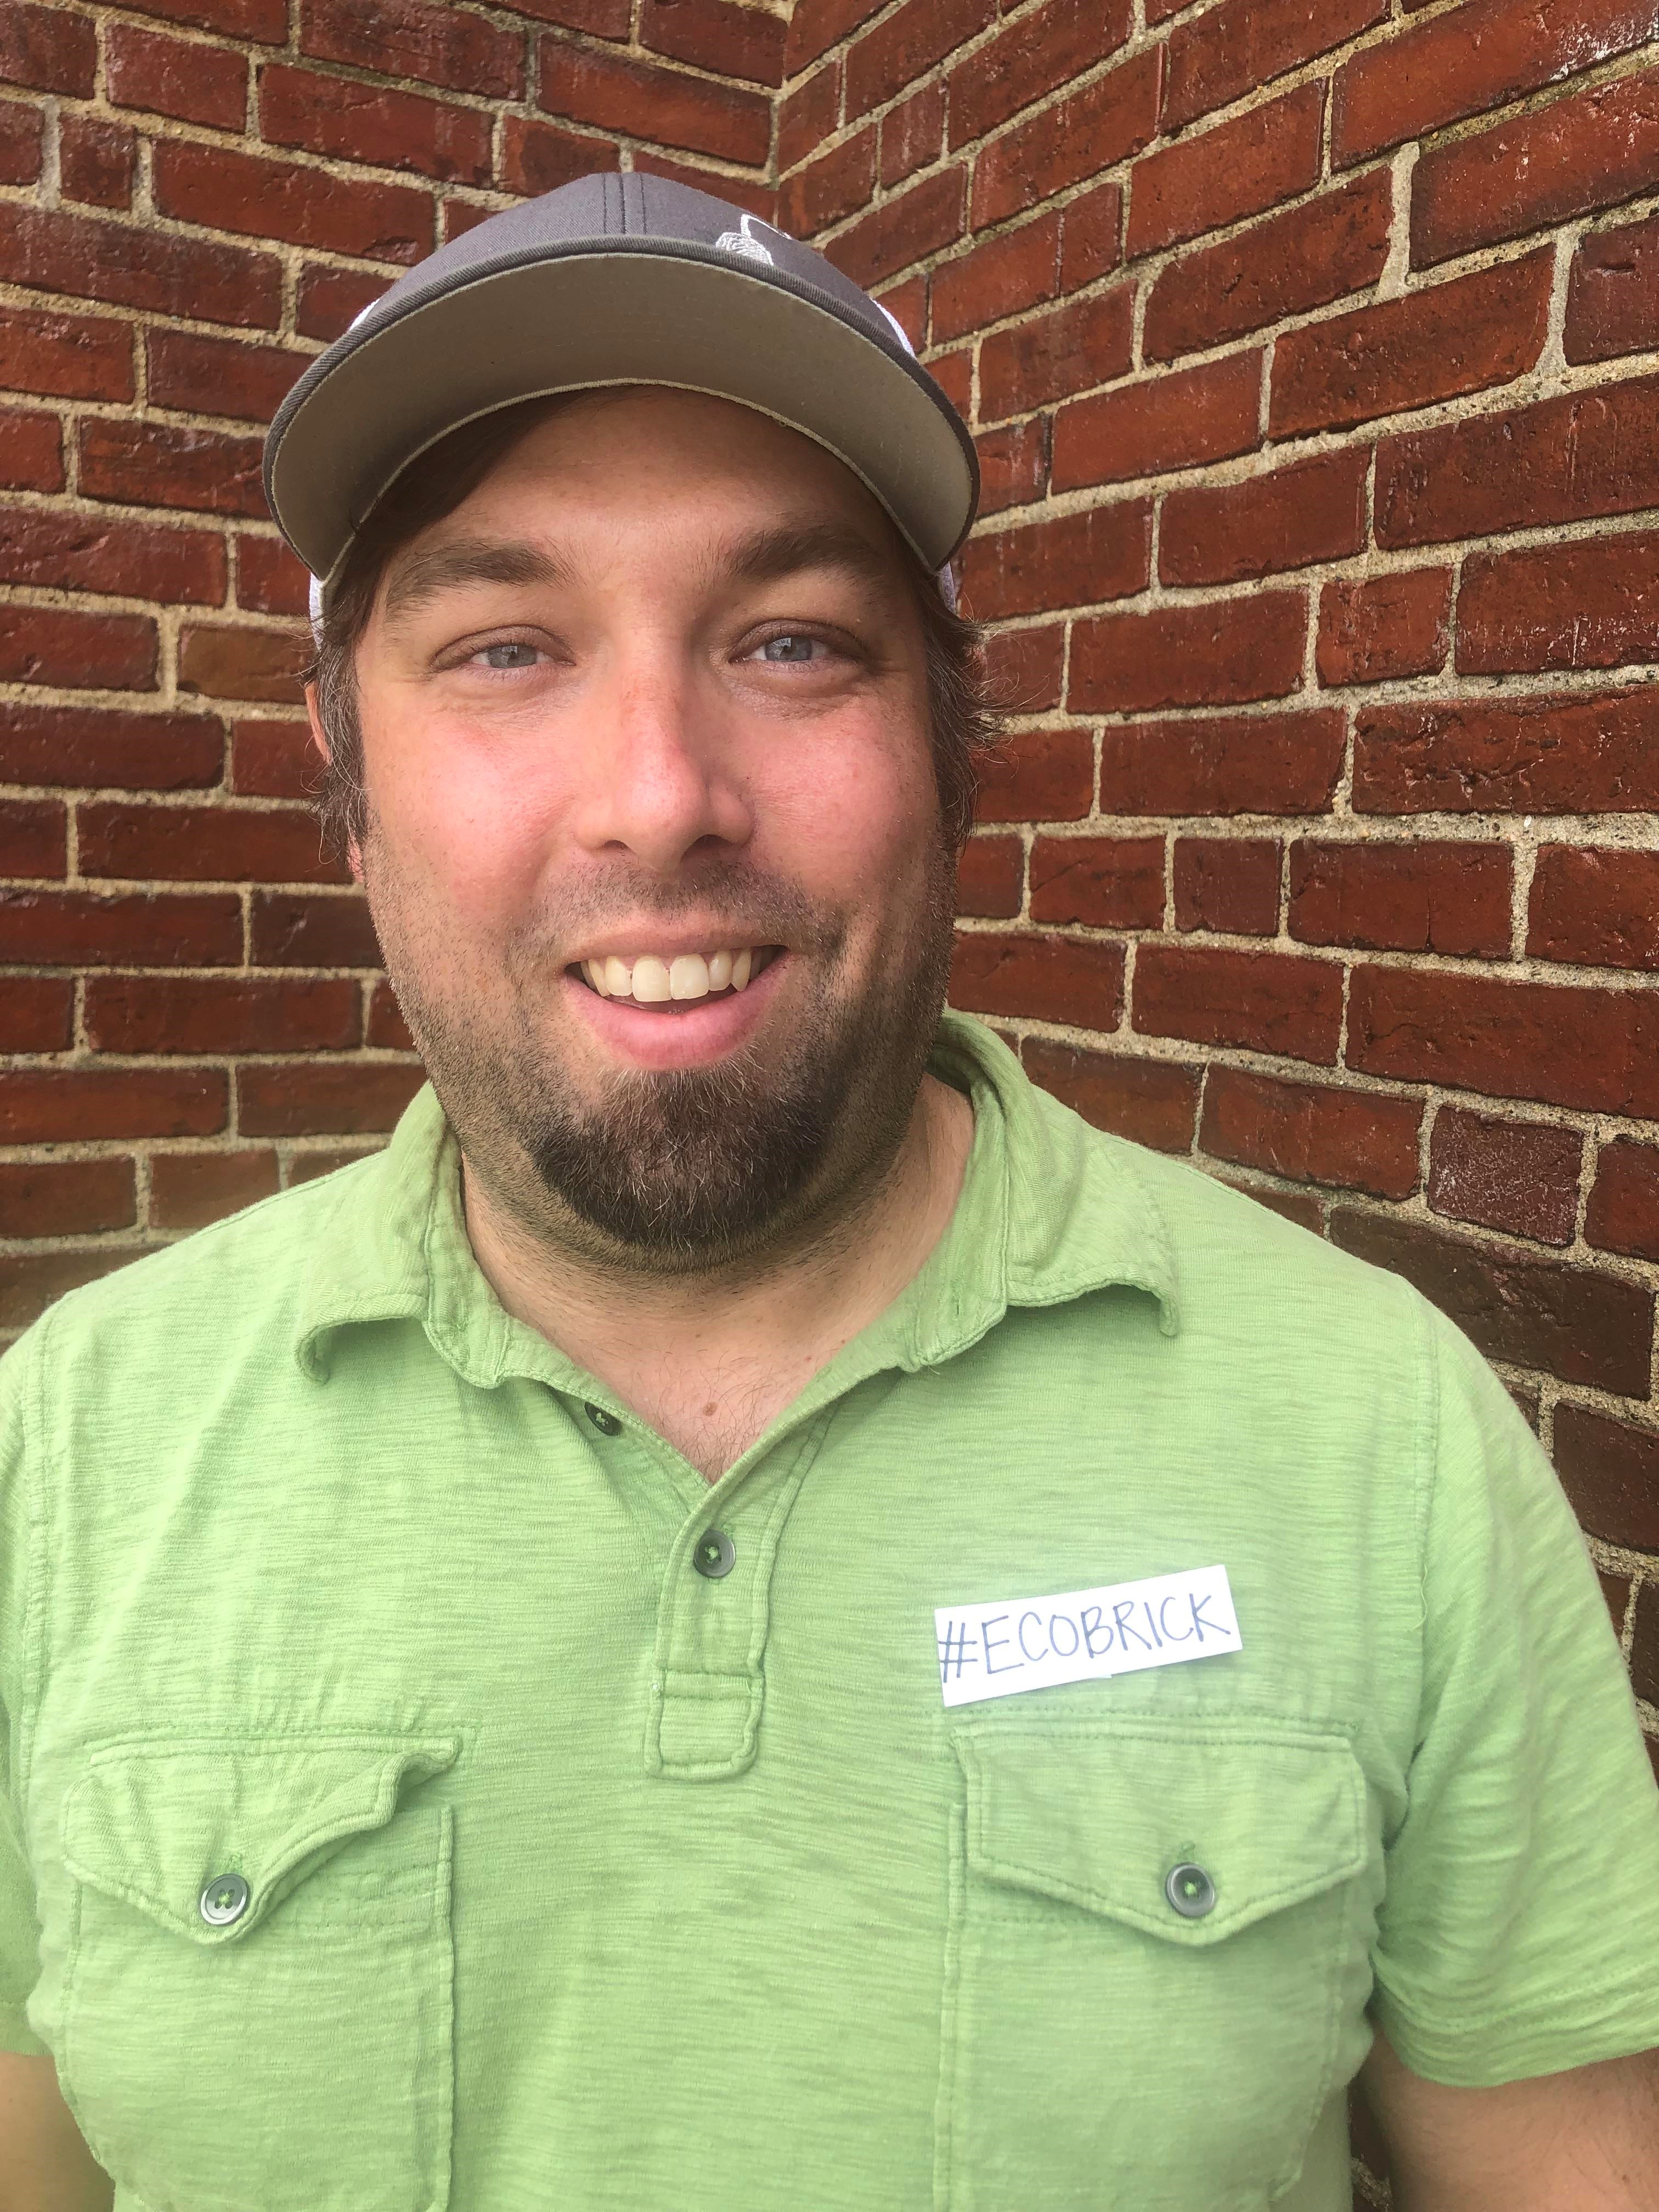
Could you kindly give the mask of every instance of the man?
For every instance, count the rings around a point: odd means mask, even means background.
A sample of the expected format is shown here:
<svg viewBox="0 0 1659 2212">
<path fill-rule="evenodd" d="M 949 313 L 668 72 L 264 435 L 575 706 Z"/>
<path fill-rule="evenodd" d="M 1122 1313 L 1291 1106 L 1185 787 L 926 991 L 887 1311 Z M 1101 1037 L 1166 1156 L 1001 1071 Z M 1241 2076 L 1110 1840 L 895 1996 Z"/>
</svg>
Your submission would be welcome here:
<svg viewBox="0 0 1659 2212">
<path fill-rule="evenodd" d="M 0 1686 L 9 1824 L 0 1910 L 0 2208 L 158 2212 L 503 2212 L 551 2207 L 839 2212 L 1333 2212 L 1349 2202 L 1344 2090 L 1362 2069 L 1411 2212 L 1626 2212 L 1658 2204 L 1659 1866 L 1652 1785 L 1597 1584 L 1550 1471 L 1495 1377 L 1415 1295 L 1180 1165 L 1086 1130 L 975 1024 L 944 1017 L 951 874 L 981 722 L 971 642 L 937 577 L 972 518 L 967 434 L 872 304 L 805 249 L 697 194 L 638 177 L 586 180 L 485 224 L 414 271 L 305 375 L 271 433 L 272 509 L 319 580 L 314 722 L 343 834 L 431 1080 L 380 1157 L 276 1200 L 62 1302 L 6 1358 L 0 1539 Z"/>
</svg>

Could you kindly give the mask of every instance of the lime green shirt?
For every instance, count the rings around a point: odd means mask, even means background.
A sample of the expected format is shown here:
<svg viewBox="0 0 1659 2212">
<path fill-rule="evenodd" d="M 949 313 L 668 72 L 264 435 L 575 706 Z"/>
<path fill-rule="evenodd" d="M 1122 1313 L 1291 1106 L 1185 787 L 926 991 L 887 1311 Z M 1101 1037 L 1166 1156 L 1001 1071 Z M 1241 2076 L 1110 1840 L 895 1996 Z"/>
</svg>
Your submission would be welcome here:
<svg viewBox="0 0 1659 2212">
<path fill-rule="evenodd" d="M 1030 1084 L 989 1032 L 948 1017 L 934 1067 L 971 1096 L 976 1125 L 965 1187 L 948 1233 L 913 1283 L 712 1487 L 613 1395 L 499 1306 L 466 1243 L 454 1142 L 429 1091 L 410 1105 L 387 1152 L 263 1205 L 61 1301 L 0 1365 L 0 2045 L 49 2051 L 124 2212 L 1334 2212 L 1348 2200 L 1340 2098 L 1380 2023 L 1409 2065 L 1447 2083 L 1499 2082 L 1659 2044 L 1659 1833 L 1653 1784 L 1595 1573 L 1548 1466 L 1497 1379 L 1416 1294 L 1182 1165 L 1094 1132 Z M 1242 1648 L 947 1705 L 934 1608 L 1007 1607 L 975 1663 L 1013 1664 L 1006 1638 L 1048 1598 L 1223 1566 Z"/>
</svg>

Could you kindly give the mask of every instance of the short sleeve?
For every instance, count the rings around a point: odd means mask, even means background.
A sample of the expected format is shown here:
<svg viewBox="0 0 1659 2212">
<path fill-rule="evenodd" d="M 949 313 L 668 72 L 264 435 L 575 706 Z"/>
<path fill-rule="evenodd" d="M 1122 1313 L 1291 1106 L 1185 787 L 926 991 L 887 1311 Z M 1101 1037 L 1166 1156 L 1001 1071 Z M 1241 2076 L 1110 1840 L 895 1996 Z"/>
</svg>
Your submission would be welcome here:
<svg viewBox="0 0 1659 2212">
<path fill-rule="evenodd" d="M 1462 1335 L 1436 1315 L 1437 1440 L 1425 1522 L 1422 1706 L 1405 1818 L 1391 1844 L 1376 1951 L 1374 2014 L 1400 2057 L 1421 2076 L 1452 2086 L 1485 2086 L 1551 2073 L 1659 2045 L 1659 1796 L 1607 1606 L 1581 1534 L 1547 1457 L 1498 1379 Z"/>
<path fill-rule="evenodd" d="M 24 1396 L 27 1377 L 37 1346 L 26 1337 L 0 1358 L 0 2051 L 40 2055 L 47 2047 L 27 2027 L 24 2008 L 38 1972 L 38 1937 L 32 1880 L 20 1836 L 15 1803 L 29 1575 L 32 1553 Z"/>
</svg>

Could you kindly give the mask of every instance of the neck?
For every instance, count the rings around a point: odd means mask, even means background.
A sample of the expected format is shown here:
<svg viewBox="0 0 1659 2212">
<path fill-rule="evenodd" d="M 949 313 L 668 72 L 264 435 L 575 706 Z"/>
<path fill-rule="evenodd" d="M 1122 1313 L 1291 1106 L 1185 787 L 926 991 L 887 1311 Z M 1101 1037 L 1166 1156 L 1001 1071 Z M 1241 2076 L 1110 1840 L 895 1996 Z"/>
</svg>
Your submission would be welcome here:
<svg viewBox="0 0 1659 2212">
<path fill-rule="evenodd" d="M 577 1250 L 528 1231 L 464 1158 L 463 1185 L 468 1232 L 478 1263 L 504 1308 L 588 1370 L 712 1480 L 737 1459 L 837 1351 L 888 1307 L 919 1271 L 948 1224 L 960 1191 L 972 1137 L 972 1108 L 957 1091 L 927 1075 L 896 1153 L 880 1179 L 814 1218 L 809 1238 L 712 1273 L 678 1274 L 595 1265 Z"/>
</svg>

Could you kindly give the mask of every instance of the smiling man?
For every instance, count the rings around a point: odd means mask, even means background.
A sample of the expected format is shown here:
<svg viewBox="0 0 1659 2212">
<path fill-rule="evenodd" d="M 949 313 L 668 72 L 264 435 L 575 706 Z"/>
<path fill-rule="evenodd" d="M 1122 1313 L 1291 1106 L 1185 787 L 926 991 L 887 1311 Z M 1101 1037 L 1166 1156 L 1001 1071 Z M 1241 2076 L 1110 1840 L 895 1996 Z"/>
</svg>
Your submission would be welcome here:
<svg viewBox="0 0 1659 2212">
<path fill-rule="evenodd" d="M 972 627 L 955 614 L 946 566 L 975 509 L 972 442 L 880 309 L 806 248 L 696 192 L 638 176 L 590 179 L 485 223 L 407 275 L 304 375 L 271 431 L 271 507 L 316 578 L 313 710 L 327 823 L 365 887 L 391 975 L 430 1077 L 383 1155 L 276 1199 L 61 1302 L 0 1365 L 0 2212 L 1346 2212 L 1347 2085 L 1362 2077 L 1390 2143 L 1399 2212 L 1650 2212 L 1659 2202 L 1659 1837 L 1653 1784 L 1597 1582 L 1547 1464 L 1495 1376 L 1416 1296 L 1191 1170 L 1084 1127 L 983 1028 L 944 1012 L 953 875 L 988 721 Z"/>
</svg>

